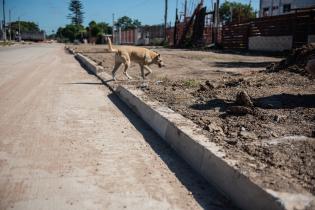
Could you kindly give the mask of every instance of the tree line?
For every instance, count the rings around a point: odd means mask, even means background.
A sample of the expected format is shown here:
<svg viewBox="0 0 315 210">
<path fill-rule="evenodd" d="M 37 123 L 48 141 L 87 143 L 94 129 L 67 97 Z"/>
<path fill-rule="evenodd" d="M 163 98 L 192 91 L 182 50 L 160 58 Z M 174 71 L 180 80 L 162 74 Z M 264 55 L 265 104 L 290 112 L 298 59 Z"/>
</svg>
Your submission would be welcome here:
<svg viewBox="0 0 315 210">
<path fill-rule="evenodd" d="M 55 35 L 56 38 L 63 42 L 72 42 L 76 40 L 81 40 L 85 39 L 94 38 L 96 43 L 102 41 L 102 35 L 107 34 L 112 34 L 112 27 L 108 23 L 104 22 L 97 22 L 93 20 L 89 23 L 87 27 L 83 27 L 84 17 L 84 13 L 83 9 L 84 9 L 82 2 L 79 0 L 71 0 L 69 4 L 69 8 L 68 8 L 70 12 L 67 17 L 71 23 L 63 27 L 59 27 Z M 141 26 L 141 22 L 137 19 L 133 19 L 127 16 L 123 16 L 116 21 L 115 26 L 120 27 L 124 30 L 125 29 L 132 29 Z"/>
<path fill-rule="evenodd" d="M 99 22 L 91 21 L 86 28 L 83 26 L 84 18 L 83 3 L 79 0 L 71 0 L 68 8 L 70 12 L 67 16 L 71 23 L 63 27 L 59 27 L 55 35 L 56 38 L 63 42 L 72 42 L 76 40 L 80 40 L 92 38 L 95 38 L 97 43 L 102 39 L 102 35 L 107 34 L 112 34 L 113 29 L 108 23 L 104 22 Z M 232 21 L 244 21 L 255 17 L 256 15 L 251 5 L 234 2 L 225 1 L 220 7 L 219 12 L 220 14 L 220 18 L 223 23 L 228 23 Z M 127 16 L 120 17 L 115 23 L 115 26 L 124 30 L 129 29 L 133 29 L 141 26 L 141 22 L 137 19 L 133 19 Z"/>
</svg>

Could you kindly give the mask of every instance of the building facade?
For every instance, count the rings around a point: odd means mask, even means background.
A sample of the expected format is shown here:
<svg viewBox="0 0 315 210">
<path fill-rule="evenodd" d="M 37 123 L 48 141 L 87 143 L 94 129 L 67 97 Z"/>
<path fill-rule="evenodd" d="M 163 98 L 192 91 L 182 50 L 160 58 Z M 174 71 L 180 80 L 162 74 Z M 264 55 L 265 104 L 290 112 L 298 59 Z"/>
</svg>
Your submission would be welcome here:
<svg viewBox="0 0 315 210">
<path fill-rule="evenodd" d="M 302 8 L 313 7 L 315 6 L 315 0 L 260 0 L 260 17 L 269 16 L 274 16 L 286 14 L 293 12 L 295 8 L 296 9 Z"/>
</svg>

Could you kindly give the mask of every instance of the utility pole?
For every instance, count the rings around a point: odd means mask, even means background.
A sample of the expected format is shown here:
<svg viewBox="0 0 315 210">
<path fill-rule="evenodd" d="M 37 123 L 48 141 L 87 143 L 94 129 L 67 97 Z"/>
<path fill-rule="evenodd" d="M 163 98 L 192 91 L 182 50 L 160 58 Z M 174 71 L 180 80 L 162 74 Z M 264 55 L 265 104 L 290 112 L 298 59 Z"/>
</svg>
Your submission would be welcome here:
<svg viewBox="0 0 315 210">
<path fill-rule="evenodd" d="M 165 0 L 165 7 L 164 22 L 164 42 L 168 41 L 167 40 L 167 20 L 168 6 L 168 0 Z"/>
<path fill-rule="evenodd" d="M 186 22 L 187 12 L 187 0 L 185 0 L 184 9 L 184 22 Z"/>
<path fill-rule="evenodd" d="M 11 41 L 11 9 L 9 9 L 9 41 Z"/>
<path fill-rule="evenodd" d="M 221 1 L 217 0 L 216 1 L 214 4 L 214 17 L 213 15 L 214 21 L 214 26 L 215 30 L 214 28 L 213 33 L 214 43 L 217 44 L 218 42 L 218 33 L 219 29 L 218 31 L 219 23 L 219 6 L 220 2 Z"/>
<path fill-rule="evenodd" d="M 21 33 L 20 20 L 20 16 L 18 19 L 18 24 L 19 34 L 18 41 L 21 41 Z"/>
<path fill-rule="evenodd" d="M 178 18 L 178 0 L 176 2 L 176 10 L 175 14 L 176 12 L 175 19 L 174 31 L 173 36 L 173 46 L 175 47 L 177 44 L 177 25 L 179 21 Z"/>
<path fill-rule="evenodd" d="M 115 33 L 115 15 L 113 12 L 112 17 L 112 38 L 114 45 L 115 43 L 115 37 L 114 39 Z"/>
<path fill-rule="evenodd" d="M 3 40 L 6 41 L 6 28 L 5 13 L 5 0 L 3 0 Z"/>
<path fill-rule="evenodd" d="M 220 26 L 219 25 L 220 20 L 219 19 L 220 16 L 219 15 L 220 1 L 221 0 L 217 0 L 216 5 L 216 27 Z"/>
</svg>

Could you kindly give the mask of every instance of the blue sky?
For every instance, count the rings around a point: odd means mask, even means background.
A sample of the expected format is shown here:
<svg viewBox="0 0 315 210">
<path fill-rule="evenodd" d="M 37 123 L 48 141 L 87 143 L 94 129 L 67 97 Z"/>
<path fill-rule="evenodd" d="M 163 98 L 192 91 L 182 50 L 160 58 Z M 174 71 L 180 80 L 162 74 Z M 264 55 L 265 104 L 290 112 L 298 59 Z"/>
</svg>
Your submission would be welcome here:
<svg viewBox="0 0 315 210">
<path fill-rule="evenodd" d="M 104 22 L 112 23 L 112 15 L 114 12 L 116 18 L 126 15 L 140 20 L 144 24 L 158 24 L 163 22 L 164 8 L 164 0 L 112 0 L 81 0 L 84 6 L 85 18 L 84 25 L 87 25 L 92 19 L 98 22 L 103 21 Z M 21 20 L 32 21 L 39 24 L 40 28 L 44 30 L 49 34 L 54 30 L 56 31 L 59 26 L 63 26 L 69 23 L 69 21 L 66 17 L 68 13 L 68 8 L 69 0 L 6 0 L 6 20 L 9 20 L 9 9 L 11 9 L 11 21 L 16 21 L 20 15 Z M 176 4 L 177 0 L 169 0 L 169 21 L 174 22 Z M 252 0 L 252 5 L 258 10 L 259 0 Z M 184 0 L 178 0 L 178 4 L 179 10 L 182 10 Z M 193 3 L 199 2 L 199 0 L 188 0 L 189 9 Z M 205 0 L 207 6 L 211 5 L 211 2 L 216 0 Z M 248 3 L 250 0 L 234 0 L 239 2 Z M 1 13 L 0 18 L 2 21 L 2 3 L 1 6 Z M 224 3 L 224 0 L 220 1 Z"/>
</svg>

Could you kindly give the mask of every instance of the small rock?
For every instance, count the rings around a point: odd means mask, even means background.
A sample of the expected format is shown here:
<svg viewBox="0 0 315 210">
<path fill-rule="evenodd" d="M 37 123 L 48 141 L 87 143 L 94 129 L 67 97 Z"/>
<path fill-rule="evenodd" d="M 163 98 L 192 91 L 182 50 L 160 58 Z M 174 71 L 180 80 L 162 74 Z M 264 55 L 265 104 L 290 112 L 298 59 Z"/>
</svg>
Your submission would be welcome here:
<svg viewBox="0 0 315 210">
<path fill-rule="evenodd" d="M 200 84 L 199 86 L 199 90 L 197 91 L 206 91 L 207 89 L 204 85 Z"/>
<path fill-rule="evenodd" d="M 206 127 L 206 131 L 207 130 L 212 133 L 215 133 L 220 135 L 224 135 L 223 129 L 219 126 L 218 127 L 215 123 L 211 123 Z"/>
<path fill-rule="evenodd" d="M 237 135 L 237 132 L 232 132 L 228 134 L 232 137 L 237 137 L 238 133 Z"/>
<path fill-rule="evenodd" d="M 203 116 L 203 118 L 202 116 L 200 120 L 204 123 L 209 123 L 211 121 L 210 117 L 206 116 Z"/>
<path fill-rule="evenodd" d="M 236 103 L 241 106 L 253 107 L 253 103 L 250 98 L 248 94 L 246 93 L 248 92 L 242 91 L 238 93 L 236 97 Z"/>
<path fill-rule="evenodd" d="M 213 84 L 212 85 L 208 79 L 205 83 L 210 89 L 214 89 L 215 87 Z"/>
<path fill-rule="evenodd" d="M 140 86 L 140 88 L 148 88 L 149 87 L 148 83 L 142 83 Z"/>
<path fill-rule="evenodd" d="M 279 115 L 275 115 L 274 117 L 274 121 L 277 122 L 281 121 L 280 120 L 280 116 Z"/>
<path fill-rule="evenodd" d="M 258 139 L 255 133 L 246 131 L 242 131 L 240 132 L 240 136 L 241 136 L 246 139 L 254 139 L 252 140 L 257 139 Z"/>
<path fill-rule="evenodd" d="M 240 131 L 241 130 L 242 131 L 246 131 L 246 128 L 245 127 L 241 127 Z"/>
<path fill-rule="evenodd" d="M 228 138 L 224 139 L 224 141 L 231 145 L 236 145 L 238 141 L 237 142 L 237 138 Z"/>
</svg>

